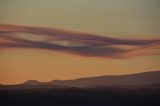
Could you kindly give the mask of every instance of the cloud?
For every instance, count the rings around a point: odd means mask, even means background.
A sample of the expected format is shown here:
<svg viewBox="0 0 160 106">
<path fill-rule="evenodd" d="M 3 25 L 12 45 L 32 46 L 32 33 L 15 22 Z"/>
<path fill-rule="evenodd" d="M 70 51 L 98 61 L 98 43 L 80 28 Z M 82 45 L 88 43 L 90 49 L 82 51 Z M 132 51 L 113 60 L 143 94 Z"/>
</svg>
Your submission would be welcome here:
<svg viewBox="0 0 160 106">
<path fill-rule="evenodd" d="M 72 54 L 90 57 L 97 57 L 118 58 L 125 58 L 142 55 L 151 55 L 160 54 L 160 40 L 159 38 L 151 39 L 125 39 L 106 37 L 99 35 L 80 32 L 69 31 L 67 30 L 63 30 L 51 28 L 36 27 L 24 26 L 12 25 L 4 24 L 0 24 L 0 48 L 30 48 L 45 49 L 53 51 L 60 51 Z"/>
</svg>

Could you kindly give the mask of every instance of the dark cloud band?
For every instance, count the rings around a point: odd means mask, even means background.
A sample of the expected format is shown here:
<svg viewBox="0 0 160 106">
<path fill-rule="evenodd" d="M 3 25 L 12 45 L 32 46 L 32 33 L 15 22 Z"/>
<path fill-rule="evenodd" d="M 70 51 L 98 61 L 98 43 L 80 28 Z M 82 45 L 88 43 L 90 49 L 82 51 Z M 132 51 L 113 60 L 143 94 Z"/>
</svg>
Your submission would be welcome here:
<svg viewBox="0 0 160 106">
<path fill-rule="evenodd" d="M 135 56 L 140 55 L 149 55 L 160 54 L 160 39 L 122 39 L 107 37 L 102 36 L 93 34 L 78 32 L 77 32 L 62 30 L 51 28 L 36 27 L 20 26 L 14 25 L 0 24 L 0 48 L 11 48 L 15 47 L 28 48 L 36 48 L 41 49 L 56 50 L 77 55 L 86 56 L 99 57 L 118 58 L 122 58 Z M 33 37 L 37 37 L 39 39 L 37 39 Z"/>
</svg>

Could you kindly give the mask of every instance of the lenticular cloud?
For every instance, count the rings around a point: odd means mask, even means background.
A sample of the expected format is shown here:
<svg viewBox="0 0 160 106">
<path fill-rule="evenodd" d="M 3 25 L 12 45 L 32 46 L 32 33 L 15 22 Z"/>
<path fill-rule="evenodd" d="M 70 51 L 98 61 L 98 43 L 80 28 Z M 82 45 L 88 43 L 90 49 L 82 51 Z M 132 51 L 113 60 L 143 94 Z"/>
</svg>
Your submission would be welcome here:
<svg viewBox="0 0 160 106">
<path fill-rule="evenodd" d="M 38 27 L 26 26 L 11 25 L 5 24 L 0 24 L 0 48 L 30 48 L 45 49 L 53 51 L 63 51 L 63 52 L 72 54 L 77 55 L 92 57 L 114 58 L 125 58 L 142 55 L 159 55 L 160 53 L 160 40 L 159 38 L 147 39 L 122 39 L 116 38 L 106 37 L 99 35 L 86 33 L 70 31 L 51 28 Z"/>
</svg>

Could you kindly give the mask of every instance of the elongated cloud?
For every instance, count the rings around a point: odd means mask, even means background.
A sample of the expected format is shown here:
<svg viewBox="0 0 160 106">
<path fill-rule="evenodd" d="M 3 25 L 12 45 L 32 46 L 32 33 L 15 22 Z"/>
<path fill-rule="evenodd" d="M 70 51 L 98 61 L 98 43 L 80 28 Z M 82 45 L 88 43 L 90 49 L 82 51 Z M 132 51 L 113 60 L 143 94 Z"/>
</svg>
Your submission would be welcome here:
<svg viewBox="0 0 160 106">
<path fill-rule="evenodd" d="M 12 25 L 4 24 L 0 24 L 0 48 L 32 48 L 45 49 L 53 51 L 55 51 L 55 50 L 64 52 L 77 55 L 86 56 L 101 57 L 116 58 L 120 58 L 131 57 L 141 55 L 151 55 L 160 54 L 160 40 L 159 38 L 151 39 L 120 39 L 116 38 L 106 37 L 99 35 L 86 33 L 70 31 L 51 28 L 35 27 L 24 26 Z"/>
</svg>

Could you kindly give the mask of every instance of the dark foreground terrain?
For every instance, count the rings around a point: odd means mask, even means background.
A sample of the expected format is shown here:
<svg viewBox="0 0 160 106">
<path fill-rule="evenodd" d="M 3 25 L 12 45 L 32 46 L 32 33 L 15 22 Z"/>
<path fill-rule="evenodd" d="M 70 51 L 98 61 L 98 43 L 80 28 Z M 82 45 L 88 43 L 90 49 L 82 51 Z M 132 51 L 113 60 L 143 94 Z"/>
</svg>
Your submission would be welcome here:
<svg viewBox="0 0 160 106">
<path fill-rule="evenodd" d="M 5 90 L 1 90 L 0 93 L 0 106 L 63 106 L 112 106 L 160 106 L 160 89 L 136 89 L 116 88 L 90 88 L 86 89 L 74 88 L 60 88 L 62 89 L 56 88 L 38 88 L 34 89 L 23 89 Z"/>
</svg>

